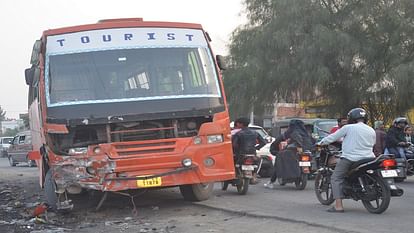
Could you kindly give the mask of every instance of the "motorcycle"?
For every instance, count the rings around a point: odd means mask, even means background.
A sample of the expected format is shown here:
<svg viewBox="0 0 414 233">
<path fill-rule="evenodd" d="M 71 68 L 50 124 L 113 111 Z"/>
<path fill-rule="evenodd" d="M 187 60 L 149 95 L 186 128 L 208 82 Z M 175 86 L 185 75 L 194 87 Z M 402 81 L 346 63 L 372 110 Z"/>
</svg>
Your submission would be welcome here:
<svg viewBox="0 0 414 233">
<path fill-rule="evenodd" d="M 243 195 L 247 193 L 249 187 L 250 181 L 253 177 L 254 170 L 258 167 L 255 163 L 256 159 L 256 155 L 241 155 L 236 159 L 235 166 L 236 177 L 235 179 L 222 182 L 222 190 L 225 191 L 228 189 L 229 184 L 236 187 L 237 189 L 238 194 Z"/>
<path fill-rule="evenodd" d="M 414 175 L 414 145 L 410 143 L 408 147 L 407 147 L 405 151 L 406 155 L 405 155 L 407 159 L 406 164 L 406 172 L 407 176 L 411 176 Z"/>
<path fill-rule="evenodd" d="M 310 174 L 311 170 L 311 161 L 312 157 L 311 152 L 307 151 L 304 152 L 300 154 L 297 154 L 297 160 L 300 171 L 300 173 L 299 177 L 287 178 L 279 177 L 278 179 L 278 183 L 283 186 L 284 185 L 288 183 L 294 183 L 296 188 L 296 189 L 301 190 L 305 189 L 307 184 L 308 176 Z"/>
<path fill-rule="evenodd" d="M 398 176 L 393 179 L 397 182 L 403 182 L 409 176 L 410 176 L 414 175 L 414 147 L 410 142 L 408 146 L 403 148 L 405 153 L 405 158 L 397 158 L 395 159 L 397 163 L 397 172 Z"/>
<path fill-rule="evenodd" d="M 353 164 L 345 180 L 343 190 L 347 199 L 352 199 L 356 201 L 361 200 L 368 212 L 378 214 L 383 213 L 389 206 L 390 200 L 392 196 L 402 196 L 404 191 L 395 185 L 394 178 L 397 177 L 396 162 L 394 158 L 387 155 L 381 155 L 375 158 L 364 159 Z M 315 191 L 317 198 L 322 205 L 331 205 L 334 201 L 332 191 L 331 177 L 341 152 L 339 151 L 331 151 L 328 146 L 319 147 L 321 151 L 321 166 L 318 170 L 315 180 Z"/>
</svg>

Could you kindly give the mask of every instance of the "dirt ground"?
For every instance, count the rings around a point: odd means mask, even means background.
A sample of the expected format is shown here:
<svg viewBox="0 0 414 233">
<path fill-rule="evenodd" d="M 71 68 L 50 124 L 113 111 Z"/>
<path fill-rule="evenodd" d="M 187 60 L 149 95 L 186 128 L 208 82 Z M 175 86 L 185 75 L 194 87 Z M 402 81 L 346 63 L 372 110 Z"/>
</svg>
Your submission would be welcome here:
<svg viewBox="0 0 414 233">
<path fill-rule="evenodd" d="M 193 203 L 184 201 L 178 189 L 174 188 L 148 191 L 144 193 L 134 193 L 135 209 L 130 197 L 111 193 L 103 204 L 99 211 L 94 211 L 102 195 L 101 193 L 87 192 L 74 198 L 75 209 L 67 213 L 48 211 L 37 218 L 33 217 L 34 209 L 45 201 L 44 195 L 39 186 L 37 168 L 30 168 L 23 164 L 16 167 L 10 167 L 6 158 L 0 158 L 0 233 L 29 233 L 100 232 L 104 233 L 115 232 L 153 233 L 158 232 L 173 233 L 192 232 L 249 232 L 305 232 L 312 233 L 337 232 L 337 230 L 298 222 L 284 221 L 279 218 L 253 216 L 248 214 L 222 208 L 227 202 L 240 200 L 241 196 L 231 189 L 225 198 L 221 198 L 222 191 L 215 192 L 214 197 L 216 201 L 221 201 L 217 208 L 211 208 L 206 205 Z M 249 200 L 249 202 L 260 202 L 260 200 Z"/>
<path fill-rule="evenodd" d="M 134 199 L 137 212 L 133 212 L 134 206 L 130 197 L 110 193 L 99 211 L 94 210 L 102 195 L 98 194 L 85 193 L 74 199 L 75 207 L 72 211 L 64 213 L 57 213 L 49 211 L 37 218 L 32 217 L 34 209 L 43 202 L 44 198 L 43 192 L 38 185 L 35 168 L 29 168 L 20 165 L 13 170 L 0 168 L 0 232 L 29 232 L 38 233 L 43 232 L 47 233 L 60 232 L 191 232 L 197 228 L 201 228 L 203 232 L 217 232 L 225 229 L 217 229 L 217 221 L 225 222 L 229 219 L 242 216 L 233 216 L 215 211 L 213 216 L 210 211 L 183 201 L 177 189 L 157 190 L 137 195 Z"/>
</svg>

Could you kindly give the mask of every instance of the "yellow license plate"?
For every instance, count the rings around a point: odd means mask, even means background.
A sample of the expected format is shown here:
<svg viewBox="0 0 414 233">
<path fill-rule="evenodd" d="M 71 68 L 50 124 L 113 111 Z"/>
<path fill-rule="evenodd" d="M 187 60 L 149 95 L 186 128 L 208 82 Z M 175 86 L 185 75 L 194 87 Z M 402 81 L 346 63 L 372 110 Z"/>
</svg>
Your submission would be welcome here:
<svg viewBox="0 0 414 233">
<path fill-rule="evenodd" d="M 160 186 L 162 185 L 162 181 L 161 177 L 156 177 L 154 178 L 147 179 L 141 180 L 137 180 L 137 186 L 140 187 L 155 187 Z"/>
</svg>

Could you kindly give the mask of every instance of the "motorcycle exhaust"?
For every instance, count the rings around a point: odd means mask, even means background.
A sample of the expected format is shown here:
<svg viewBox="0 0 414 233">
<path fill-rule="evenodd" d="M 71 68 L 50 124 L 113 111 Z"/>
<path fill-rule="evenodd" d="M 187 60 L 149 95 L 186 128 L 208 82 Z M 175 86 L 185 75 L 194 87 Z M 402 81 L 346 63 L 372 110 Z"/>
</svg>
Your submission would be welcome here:
<svg viewBox="0 0 414 233">
<path fill-rule="evenodd" d="M 386 182 L 390 190 L 391 196 L 395 196 L 398 197 L 403 195 L 404 193 L 403 189 L 400 188 L 395 185 L 394 179 L 386 179 Z"/>
<path fill-rule="evenodd" d="M 398 196 L 396 197 L 402 196 L 404 192 L 403 189 L 398 188 L 396 189 L 392 189 L 391 192 L 391 196 Z"/>
</svg>

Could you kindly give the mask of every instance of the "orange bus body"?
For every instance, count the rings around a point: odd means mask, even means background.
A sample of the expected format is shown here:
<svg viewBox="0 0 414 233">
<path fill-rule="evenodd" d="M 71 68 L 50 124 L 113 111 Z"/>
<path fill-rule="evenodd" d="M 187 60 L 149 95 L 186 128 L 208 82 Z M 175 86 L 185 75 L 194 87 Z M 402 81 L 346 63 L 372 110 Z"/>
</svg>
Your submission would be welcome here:
<svg viewBox="0 0 414 233">
<path fill-rule="evenodd" d="M 29 154 L 32 159 L 35 159 L 39 168 L 40 184 L 43 188 L 46 175 L 50 170 L 56 185 L 56 193 L 78 193 L 81 188 L 108 191 L 119 191 L 140 188 L 183 186 L 234 179 L 234 166 L 231 146 L 229 117 L 220 70 L 208 43 L 208 36 L 199 24 L 188 24 L 189 23 L 147 22 L 140 19 L 103 20 L 95 24 L 48 30 L 44 32 L 37 49 L 34 49 L 32 57 L 39 57 L 32 62 L 32 68 L 36 68 L 32 79 L 25 77 L 29 86 L 29 116 L 34 150 Z M 69 96 L 65 101 L 58 102 L 72 91 L 67 87 L 69 84 L 55 87 L 59 83 L 71 82 L 77 78 L 84 81 L 83 86 L 89 86 L 83 79 L 85 74 L 71 77 L 72 81 L 64 80 L 67 71 L 73 73 L 64 64 L 56 68 L 53 66 L 66 56 L 77 56 L 77 52 L 64 52 L 54 54 L 48 51 L 48 43 L 57 43 L 58 50 L 70 39 L 54 39 L 61 35 L 68 37 L 82 33 L 117 32 L 116 30 L 148 30 L 146 44 L 157 39 L 159 34 L 150 34 L 155 30 L 177 30 L 178 33 L 169 33 L 165 44 L 179 36 L 180 30 L 201 32 L 207 46 L 204 48 L 194 48 L 194 46 L 183 46 L 185 49 L 180 50 L 180 44 L 168 46 L 168 55 L 177 50 L 181 55 L 188 52 L 182 61 L 174 63 L 174 59 L 165 58 L 165 64 L 168 64 L 164 71 L 170 71 L 178 81 L 186 79 L 188 75 L 190 81 L 182 81 L 181 85 L 165 87 L 159 84 L 158 91 L 163 88 L 167 90 L 164 93 L 178 88 L 179 93 L 186 91 L 185 86 L 202 76 L 207 79 L 207 74 L 203 75 L 194 64 L 212 62 L 213 71 L 217 80 L 217 93 L 201 93 L 202 85 L 199 83 L 197 87 L 191 87 L 197 93 L 195 97 L 164 94 L 162 97 L 154 95 L 153 99 L 147 100 L 148 96 L 135 95 L 135 99 L 86 99 L 92 92 L 73 90 L 83 100 L 79 101 Z M 161 74 L 156 76 L 152 74 L 164 68 L 155 67 L 148 62 L 148 73 L 127 74 L 132 76 L 124 80 L 119 90 L 132 90 L 141 85 L 148 92 L 153 84 L 148 79 L 157 77 L 158 83 L 164 80 Z M 163 53 L 163 45 L 157 45 L 156 53 L 146 47 L 140 50 L 148 52 L 148 56 L 160 61 L 154 55 Z M 124 65 L 135 55 L 117 55 L 116 65 Z M 117 75 L 108 75 L 108 86 L 125 71 L 119 70 Z M 88 44 L 92 39 L 81 37 L 80 43 Z M 99 49 L 100 53 L 110 52 L 117 48 Z M 197 36 L 192 37 L 187 33 L 183 40 L 191 41 Z M 180 67 L 177 64 L 190 65 L 190 71 Z M 213 86 L 208 79 L 203 85 L 209 85 L 209 92 Z M 95 56 L 104 62 L 108 62 L 103 55 Z M 83 72 L 82 64 L 72 67 Z M 131 39 L 132 34 L 124 33 L 125 39 Z M 200 103 L 210 107 L 197 109 Z M 199 58 L 197 51 L 208 56 Z M 131 50 L 123 50 L 119 53 L 129 54 Z M 104 40 L 109 40 L 109 35 L 104 34 Z M 109 63 L 102 67 L 110 67 L 113 64 Z M 131 68 L 128 72 L 139 72 Z M 147 83 L 139 83 L 144 79 Z"/>
</svg>

